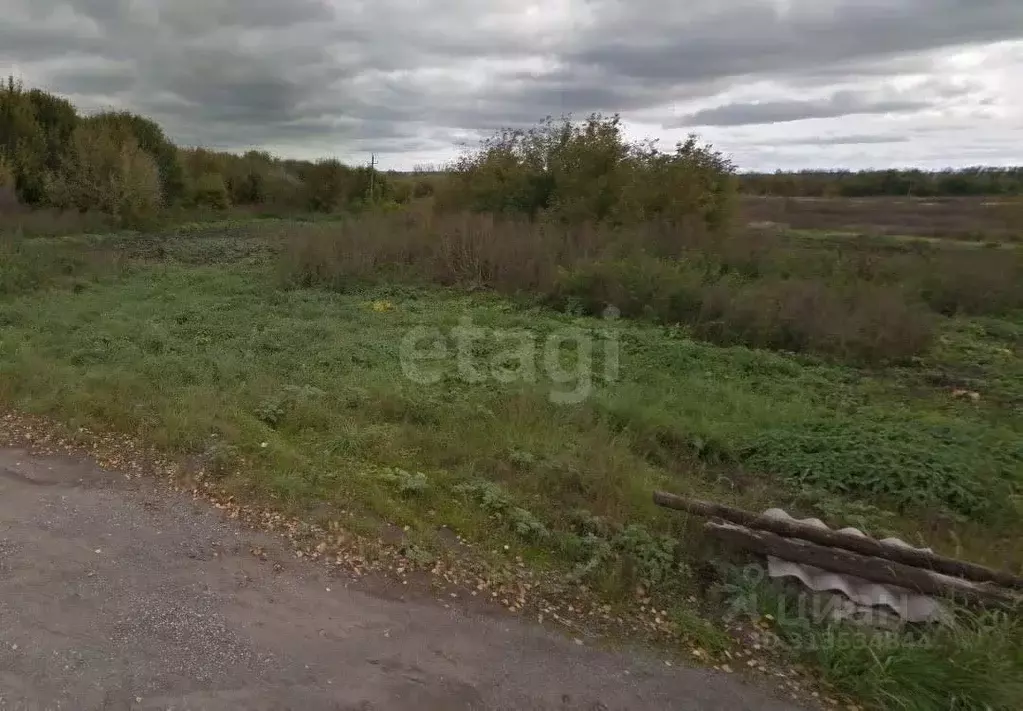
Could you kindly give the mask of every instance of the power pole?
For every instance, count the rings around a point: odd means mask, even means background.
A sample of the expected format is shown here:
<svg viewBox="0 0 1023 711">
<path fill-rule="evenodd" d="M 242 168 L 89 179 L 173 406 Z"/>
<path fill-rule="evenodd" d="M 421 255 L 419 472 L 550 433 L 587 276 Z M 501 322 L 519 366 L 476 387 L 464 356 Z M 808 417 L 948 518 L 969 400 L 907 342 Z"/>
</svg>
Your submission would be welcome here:
<svg viewBox="0 0 1023 711">
<path fill-rule="evenodd" d="M 370 201 L 371 205 L 375 203 L 375 154 L 371 154 L 370 177 Z"/>
</svg>

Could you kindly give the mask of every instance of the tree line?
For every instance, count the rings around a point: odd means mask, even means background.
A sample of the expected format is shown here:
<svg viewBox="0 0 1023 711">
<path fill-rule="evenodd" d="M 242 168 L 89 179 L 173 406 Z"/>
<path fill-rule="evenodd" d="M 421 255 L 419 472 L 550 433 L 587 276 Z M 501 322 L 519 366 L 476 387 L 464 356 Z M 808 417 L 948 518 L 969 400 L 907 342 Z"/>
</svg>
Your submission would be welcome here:
<svg viewBox="0 0 1023 711">
<path fill-rule="evenodd" d="M 175 206 L 225 209 L 235 206 L 262 206 L 282 210 L 337 211 L 402 204 L 417 198 L 434 197 L 433 206 L 442 211 L 483 212 L 565 222 L 627 223 L 646 219 L 697 220 L 711 226 L 721 225 L 734 212 L 734 167 L 721 154 L 691 138 L 662 153 L 652 142 L 631 142 L 625 138 L 619 117 L 594 114 L 582 122 L 549 118 L 529 130 L 503 130 L 465 154 L 443 173 L 384 174 L 369 167 L 351 167 L 331 158 L 314 162 L 281 159 L 259 150 L 241 154 L 175 146 L 156 121 L 125 111 L 80 115 L 69 101 L 9 78 L 0 85 L 0 201 L 28 207 L 101 212 L 129 221 Z"/>
<path fill-rule="evenodd" d="M 352 167 L 332 158 L 315 162 L 279 159 L 264 151 L 250 151 L 241 155 L 201 148 L 182 148 L 173 144 L 156 121 L 124 110 L 83 115 L 67 100 L 38 89 L 28 89 L 12 77 L 0 83 L 0 205 L 101 212 L 129 221 L 175 206 L 226 209 L 233 206 L 266 206 L 283 210 L 328 211 L 359 208 L 369 202 L 389 203 L 408 200 L 415 191 L 415 184 L 397 185 L 385 174 L 368 167 Z"/>
<path fill-rule="evenodd" d="M 436 209 L 474 211 L 576 223 L 584 221 L 621 224 L 653 219 L 691 222 L 716 229 L 732 215 L 737 192 L 761 195 L 821 197 L 981 195 L 1021 194 L 1023 168 L 976 168 L 929 173 L 921 171 L 814 171 L 737 175 L 730 160 L 692 135 L 669 151 L 659 150 L 652 141 L 627 141 L 618 116 L 592 115 L 583 121 L 549 118 L 528 130 L 501 130 L 440 173 L 386 174 L 367 166 L 348 166 L 337 160 L 303 161 L 282 159 L 260 150 L 240 154 L 176 146 L 154 120 L 124 110 L 81 115 L 68 100 L 38 89 L 28 89 L 12 77 L 0 82 L 0 211 L 7 206 L 100 212 L 128 222 L 177 206 L 222 210 L 237 206 L 254 206 L 280 211 L 355 211 L 368 206 L 385 208 L 432 196 Z"/>
<path fill-rule="evenodd" d="M 1012 196 L 1023 194 L 1023 167 L 970 167 L 937 171 L 908 170 L 830 171 L 813 171 L 762 173 L 746 173 L 739 176 L 740 188 L 744 193 L 763 196 L 796 197 L 869 197 L 878 196 L 923 197 Z"/>
</svg>

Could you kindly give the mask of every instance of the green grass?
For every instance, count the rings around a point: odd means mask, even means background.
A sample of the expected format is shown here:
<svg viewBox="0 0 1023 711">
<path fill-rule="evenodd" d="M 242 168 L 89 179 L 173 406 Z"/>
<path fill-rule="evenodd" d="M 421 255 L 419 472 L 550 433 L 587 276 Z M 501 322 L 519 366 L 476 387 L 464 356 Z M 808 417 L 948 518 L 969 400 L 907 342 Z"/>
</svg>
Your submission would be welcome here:
<svg viewBox="0 0 1023 711">
<path fill-rule="evenodd" d="M 722 587 L 734 614 L 768 627 L 790 655 L 812 664 L 835 689 L 867 704 L 872 708 L 905 711 L 930 711 L 938 708 L 959 711 L 981 711 L 1018 708 L 1023 694 L 1023 617 L 1005 612 L 952 610 L 952 621 L 930 630 L 898 629 L 882 631 L 837 621 L 815 620 L 799 611 L 799 603 L 808 608 L 814 604 L 804 591 L 801 604 L 776 581 L 767 583 L 734 568 Z"/>
<path fill-rule="evenodd" d="M 920 235 L 886 234 L 865 232 L 861 230 L 838 230 L 795 228 L 789 228 L 784 231 L 792 237 L 816 240 L 854 240 L 871 243 L 881 246 L 904 245 L 908 246 L 912 245 L 954 250 L 969 249 L 1017 249 L 1020 245 L 1013 241 L 1003 239 L 995 240 L 970 239 L 959 237 L 937 237 Z"/>
<path fill-rule="evenodd" d="M 334 507 L 357 511 L 366 525 L 382 520 L 405 526 L 427 550 L 443 524 L 487 548 L 508 545 L 536 565 L 583 579 L 617 599 L 643 584 L 674 610 L 697 590 L 688 572 L 699 543 L 683 517 L 655 509 L 649 494 L 659 487 L 759 509 L 775 506 L 889 534 L 1002 568 L 1023 566 L 1020 490 L 1023 483 L 1020 346 L 1023 321 L 1015 318 L 943 319 L 939 341 L 915 367 L 864 370 L 811 357 L 694 342 L 684 329 L 628 320 L 615 324 L 620 353 L 618 377 L 607 381 L 607 321 L 546 310 L 485 293 L 404 286 L 350 286 L 339 291 L 277 288 L 267 237 L 287 228 L 282 223 L 259 227 L 178 230 L 146 238 L 9 245 L 6 290 L 0 289 L 0 402 L 77 424 L 133 433 L 168 451 L 203 455 L 209 471 L 234 490 L 299 512 Z M 548 382 L 540 359 L 537 382 L 464 382 L 453 359 L 442 362 L 439 382 L 421 385 L 406 378 L 401 367 L 402 338 L 413 328 L 436 328 L 447 334 L 467 316 L 481 329 L 526 330 L 542 345 L 550 335 L 578 328 L 594 341 L 592 395 L 576 405 L 555 404 L 548 395 L 575 385 Z M 901 682 L 863 681 L 865 699 L 882 687 L 897 695 L 923 693 Z M 487 339 L 475 349 L 476 363 L 492 363 L 506 345 Z M 979 402 L 950 397 L 952 387 L 968 387 L 983 394 Z M 863 677 L 862 669 L 834 662 L 834 678 Z M 558 355 L 566 367 L 574 362 L 567 348 Z"/>
</svg>

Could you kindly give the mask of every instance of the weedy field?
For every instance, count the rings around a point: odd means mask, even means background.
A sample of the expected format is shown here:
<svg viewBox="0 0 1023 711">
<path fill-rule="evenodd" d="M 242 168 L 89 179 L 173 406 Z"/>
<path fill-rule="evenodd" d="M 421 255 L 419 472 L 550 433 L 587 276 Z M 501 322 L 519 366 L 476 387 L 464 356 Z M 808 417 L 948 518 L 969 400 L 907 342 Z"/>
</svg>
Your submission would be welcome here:
<svg viewBox="0 0 1023 711">
<path fill-rule="evenodd" d="M 52 238 L 0 237 L 0 403 L 68 423 L 135 434 L 169 452 L 201 458 L 207 474 L 237 494 L 314 517 L 355 511 L 351 526 L 372 532 L 382 521 L 405 527 L 425 561 L 443 555 L 442 525 L 498 556 L 519 556 L 539 570 L 592 587 L 613 604 L 629 606 L 639 588 L 675 617 L 683 640 L 709 648 L 726 646 L 710 586 L 750 596 L 707 569 L 698 523 L 654 508 L 650 492 L 660 488 L 756 509 L 777 506 L 1003 568 L 1023 570 L 1023 255 L 1010 245 L 959 249 L 887 240 L 807 239 L 779 230 L 742 230 L 712 239 L 653 223 L 626 229 L 556 226 L 466 214 L 445 216 L 404 212 L 311 223 L 275 220 L 194 225 L 157 232 Z M 799 647 L 830 685 L 872 707 L 916 709 L 961 708 L 1017 708 L 1023 696 L 1023 635 L 1012 617 L 974 616 L 920 644 L 897 645 L 888 652 L 845 644 L 845 628 L 780 629 L 778 634 L 813 634 L 814 644 Z"/>
<path fill-rule="evenodd" d="M 747 195 L 742 200 L 742 210 L 745 218 L 752 222 L 768 222 L 794 229 L 837 232 L 846 234 L 875 236 L 940 238 L 991 243 L 1018 242 L 1020 238 L 1019 225 L 1023 218 L 1023 205 L 1012 196 L 944 197 L 923 198 L 880 196 L 854 198 L 798 197 L 776 197 Z"/>
<path fill-rule="evenodd" d="M 614 608 L 667 617 L 679 643 L 707 654 L 729 652 L 722 612 L 741 608 L 763 626 L 768 604 L 782 652 L 809 662 L 833 689 L 877 709 L 1017 709 L 1023 707 L 1023 637 L 1018 616 L 971 610 L 947 628 L 874 636 L 785 612 L 727 566 L 744 562 L 704 541 L 698 522 L 654 508 L 651 493 L 659 488 L 759 510 L 775 506 L 1014 571 L 1023 569 L 1023 263 L 1018 170 L 738 175 L 730 159 L 692 136 L 668 150 L 626 136 L 619 117 L 549 118 L 531 129 L 499 131 L 440 173 L 399 176 L 329 160 L 293 162 L 255 151 L 242 156 L 174 146 L 154 121 L 127 113 L 80 116 L 70 102 L 7 80 L 0 97 L 0 404 L 75 426 L 131 434 L 198 467 L 200 476 L 238 498 L 376 535 L 385 525 L 405 529 L 404 554 L 414 566 L 451 554 L 450 530 L 474 544 L 475 556 L 525 566 L 566 589 L 585 586 Z"/>
</svg>

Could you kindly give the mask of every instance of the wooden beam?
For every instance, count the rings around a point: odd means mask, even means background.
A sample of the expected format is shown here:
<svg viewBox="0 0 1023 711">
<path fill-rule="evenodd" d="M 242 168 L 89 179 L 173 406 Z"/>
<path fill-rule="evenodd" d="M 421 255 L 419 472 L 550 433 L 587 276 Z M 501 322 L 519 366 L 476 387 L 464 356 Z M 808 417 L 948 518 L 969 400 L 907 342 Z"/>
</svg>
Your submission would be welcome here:
<svg viewBox="0 0 1023 711">
<path fill-rule="evenodd" d="M 660 506 L 688 512 L 702 516 L 724 520 L 754 529 L 768 531 L 790 538 L 796 538 L 827 546 L 839 548 L 949 575 L 979 582 L 993 582 L 1006 587 L 1023 591 L 1023 578 L 1010 573 L 991 569 L 974 563 L 955 559 L 909 547 L 904 548 L 887 544 L 866 536 L 862 537 L 826 528 L 821 528 L 793 520 L 771 518 L 760 514 L 711 502 L 689 499 L 664 492 L 655 492 L 653 501 Z"/>
<path fill-rule="evenodd" d="M 865 556 L 840 549 L 826 547 L 802 540 L 785 538 L 771 532 L 754 530 L 733 524 L 708 522 L 705 526 L 708 533 L 732 545 L 764 555 L 813 566 L 824 570 L 853 576 L 873 582 L 905 588 L 922 594 L 943 596 L 966 602 L 1011 607 L 1019 605 L 1022 599 L 999 588 L 955 578 L 948 578 L 929 571 L 883 559 Z"/>
</svg>

